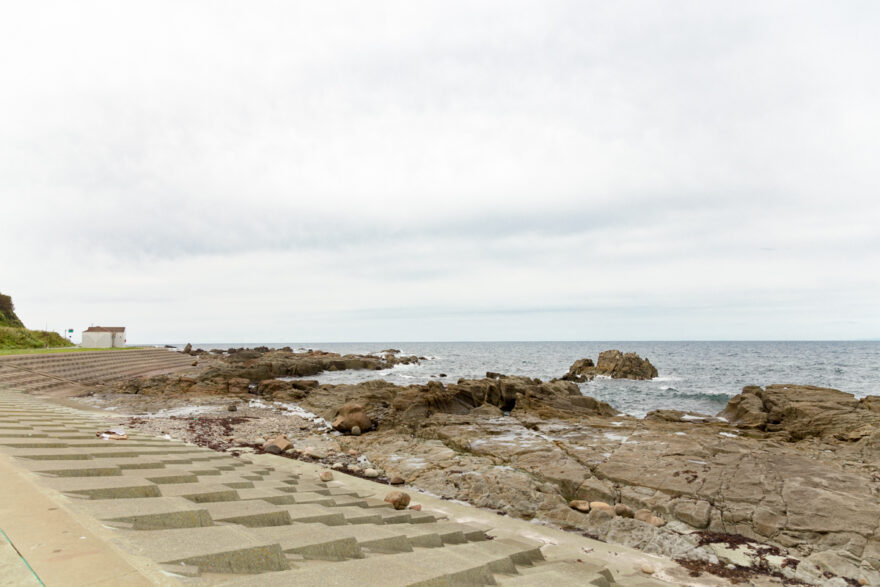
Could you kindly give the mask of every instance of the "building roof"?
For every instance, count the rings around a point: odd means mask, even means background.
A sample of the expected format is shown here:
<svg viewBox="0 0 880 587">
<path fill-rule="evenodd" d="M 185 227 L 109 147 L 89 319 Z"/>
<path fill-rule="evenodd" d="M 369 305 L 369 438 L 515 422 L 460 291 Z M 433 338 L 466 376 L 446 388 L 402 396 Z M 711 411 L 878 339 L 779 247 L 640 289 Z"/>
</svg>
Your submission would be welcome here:
<svg viewBox="0 0 880 587">
<path fill-rule="evenodd" d="M 92 326 L 87 329 L 83 332 L 111 332 L 111 333 L 115 332 L 120 333 L 125 331 L 125 327 L 110 327 Z"/>
</svg>

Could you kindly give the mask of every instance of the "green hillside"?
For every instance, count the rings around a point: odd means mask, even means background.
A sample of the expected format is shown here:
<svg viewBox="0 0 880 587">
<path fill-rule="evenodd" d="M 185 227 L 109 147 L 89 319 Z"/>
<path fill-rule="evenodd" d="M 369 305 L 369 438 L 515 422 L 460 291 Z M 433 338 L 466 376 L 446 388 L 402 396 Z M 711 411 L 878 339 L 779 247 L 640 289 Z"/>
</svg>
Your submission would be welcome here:
<svg viewBox="0 0 880 587">
<path fill-rule="evenodd" d="M 49 347 L 65 347 L 74 346 L 71 342 L 56 332 L 33 330 L 27 330 L 15 313 L 11 296 L 0 294 L 0 349 L 29 349 Z"/>
<path fill-rule="evenodd" d="M 0 326 L 6 326 L 16 328 L 24 328 L 23 324 L 15 313 L 12 301 L 11 296 L 0 294 Z"/>
</svg>

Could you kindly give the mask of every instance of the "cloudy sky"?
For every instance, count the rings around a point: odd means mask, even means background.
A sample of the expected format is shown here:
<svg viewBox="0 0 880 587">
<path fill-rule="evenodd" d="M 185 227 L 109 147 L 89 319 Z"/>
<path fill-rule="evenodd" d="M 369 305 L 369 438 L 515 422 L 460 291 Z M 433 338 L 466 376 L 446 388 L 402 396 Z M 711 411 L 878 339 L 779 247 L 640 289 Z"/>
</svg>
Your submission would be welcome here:
<svg viewBox="0 0 880 587">
<path fill-rule="evenodd" d="M 128 326 L 129 342 L 472 340 L 856 339 L 880 336 L 880 42 L 880 2 L 454 2 L 9 2 L 0 11 L 0 291 L 12 295 L 22 320 L 32 328 L 82 329 L 91 324 Z"/>
</svg>

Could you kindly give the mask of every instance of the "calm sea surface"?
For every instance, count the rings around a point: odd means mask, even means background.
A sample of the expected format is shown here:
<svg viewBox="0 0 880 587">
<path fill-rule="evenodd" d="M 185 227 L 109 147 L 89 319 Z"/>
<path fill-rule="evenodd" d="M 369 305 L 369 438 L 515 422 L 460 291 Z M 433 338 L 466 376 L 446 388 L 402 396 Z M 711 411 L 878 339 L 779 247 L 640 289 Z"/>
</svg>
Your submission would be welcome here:
<svg viewBox="0 0 880 587">
<path fill-rule="evenodd" d="M 775 383 L 795 383 L 832 387 L 860 396 L 880 394 L 880 342 L 642 342 L 608 341 L 603 342 L 489 342 L 417 343 L 412 342 L 360 343 L 250 343 L 194 344 L 194 348 L 203 349 L 258 346 L 320 349 L 342 353 L 373 353 L 389 348 L 401 349 L 403 355 L 418 355 L 430 358 L 418 365 L 402 365 L 386 371 L 348 371 L 323 374 L 315 378 L 327 383 L 351 383 L 380 378 L 401 385 L 424 383 L 445 372 L 444 382 L 454 382 L 459 378 L 481 378 L 487 371 L 549 379 L 562 376 L 576 359 L 587 357 L 596 359 L 601 351 L 609 349 L 632 351 L 650 359 L 659 371 L 659 377 L 650 381 L 613 380 L 602 378 L 580 385 L 583 393 L 607 402 L 619 410 L 639 417 L 654 409 L 679 409 L 711 414 L 717 413 L 745 385 L 767 385 Z"/>
</svg>

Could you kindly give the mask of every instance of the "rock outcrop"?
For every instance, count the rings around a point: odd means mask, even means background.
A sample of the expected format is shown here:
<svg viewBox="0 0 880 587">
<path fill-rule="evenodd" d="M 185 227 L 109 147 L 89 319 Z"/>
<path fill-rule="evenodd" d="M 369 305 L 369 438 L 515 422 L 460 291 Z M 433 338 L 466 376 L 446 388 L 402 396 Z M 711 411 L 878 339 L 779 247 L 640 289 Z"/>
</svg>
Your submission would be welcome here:
<svg viewBox="0 0 880 587">
<path fill-rule="evenodd" d="M 719 415 L 738 427 L 755 429 L 770 433 L 787 440 L 796 441 L 811 437 L 833 437 L 839 440 L 854 441 L 875 436 L 880 428 L 880 396 L 869 396 L 858 400 L 851 394 L 834 389 L 801 385 L 784 384 L 780 385 L 770 385 L 763 389 L 757 386 L 746 386 L 742 393 L 732 398 L 726 407 Z"/>
<path fill-rule="evenodd" d="M 306 380 L 280 381 L 280 377 L 293 377 L 314 376 L 326 371 L 357 370 L 379 370 L 391 368 L 395 365 L 417 363 L 420 359 L 415 356 L 400 357 L 389 354 L 379 357 L 371 355 L 342 355 L 320 351 L 297 353 L 287 350 L 273 350 L 263 347 L 255 349 L 231 349 L 217 353 L 191 350 L 190 354 L 199 355 L 206 366 L 193 376 L 165 376 L 130 379 L 117 386 L 120 393 L 155 395 L 253 395 L 274 397 L 284 392 L 292 399 L 299 399 L 303 396 L 302 392 L 316 386 L 317 382 Z"/>
<path fill-rule="evenodd" d="M 617 379 L 623 378 L 639 380 L 650 379 L 658 376 L 658 371 L 647 358 L 643 359 L 635 353 L 623 353 L 618 350 L 607 350 L 600 353 L 596 364 L 589 358 L 584 358 L 577 361 L 571 366 L 568 372 L 562 379 L 579 383 L 591 380 L 597 375 L 605 375 Z"/>
</svg>

